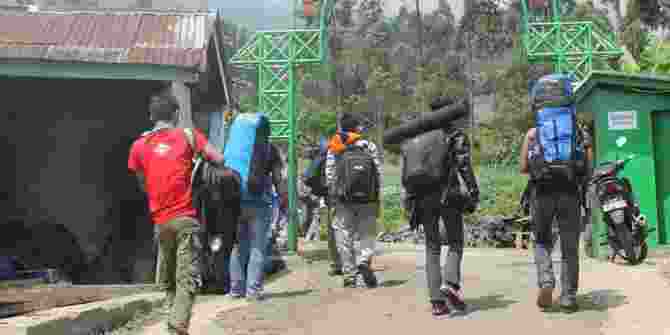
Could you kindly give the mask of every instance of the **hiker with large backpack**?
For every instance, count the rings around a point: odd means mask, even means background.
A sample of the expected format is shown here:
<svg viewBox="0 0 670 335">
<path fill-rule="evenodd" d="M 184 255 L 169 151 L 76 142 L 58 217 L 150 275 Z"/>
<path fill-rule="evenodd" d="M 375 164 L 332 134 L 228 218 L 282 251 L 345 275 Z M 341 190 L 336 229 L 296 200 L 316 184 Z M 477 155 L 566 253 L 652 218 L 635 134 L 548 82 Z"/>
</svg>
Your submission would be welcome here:
<svg viewBox="0 0 670 335">
<path fill-rule="evenodd" d="M 320 140 L 319 149 L 312 152 L 312 160 L 304 175 L 304 187 L 309 190 L 310 195 L 316 198 L 317 202 L 314 207 L 312 212 L 310 221 L 305 221 L 309 223 L 309 228 L 305 228 L 306 233 L 305 240 L 318 240 L 320 232 L 320 225 L 324 220 L 327 227 L 328 249 L 329 253 L 330 269 L 328 275 L 333 276 L 342 275 L 342 263 L 338 252 L 336 243 L 332 217 L 332 207 L 334 204 L 329 203 L 328 194 L 328 186 L 326 172 L 326 164 L 328 153 L 328 140 L 324 136 Z"/>
<path fill-rule="evenodd" d="M 200 131 L 192 129 L 192 145 L 188 131 L 176 127 L 178 104 L 173 95 L 154 96 L 149 107 L 150 120 L 155 123 L 154 128 L 144 134 L 132 144 L 128 161 L 128 169 L 136 175 L 140 187 L 147 195 L 151 218 L 157 229 L 159 245 L 161 252 L 159 282 L 167 294 L 166 305 L 172 309 L 167 325 L 169 334 L 187 335 L 195 296 L 202 283 L 201 265 L 203 244 L 199 237 L 202 228 L 197 211 L 193 203 L 192 172 L 194 168 L 193 158 L 199 154 L 218 167 L 223 166 L 223 155 L 214 148 Z M 233 177 L 231 171 L 225 171 L 222 177 Z"/>
<path fill-rule="evenodd" d="M 338 252 L 342 263 L 343 281 L 344 287 L 363 287 L 372 288 L 377 286 L 377 279 L 370 267 L 373 256 L 376 231 L 376 221 L 379 209 L 380 191 L 380 185 L 382 170 L 376 145 L 368 140 L 363 139 L 361 134 L 364 130 L 361 120 L 352 114 L 345 113 L 341 120 L 341 131 L 334 135 L 329 142 L 326 164 L 326 174 L 329 193 L 329 205 L 334 206 L 334 219 L 333 224 Z M 360 250 L 356 250 L 354 241 L 357 234 L 360 238 Z"/>
<path fill-rule="evenodd" d="M 304 215 L 302 230 L 306 241 L 314 240 L 318 238 L 319 212 L 318 214 L 320 199 L 328 196 L 327 184 L 325 178 L 325 163 L 327 156 L 327 143 L 325 138 L 322 138 L 320 147 L 310 148 L 306 154 L 307 158 L 311 160 L 300 179 L 298 180 L 299 198 L 304 209 L 303 211 Z"/>
<path fill-rule="evenodd" d="M 231 124 L 225 149 L 226 165 L 238 171 L 241 177 L 241 210 L 236 244 L 232 252 L 230 262 L 230 297 L 234 299 L 245 297 L 250 301 L 264 300 L 264 288 L 265 270 L 272 216 L 272 199 L 273 185 L 279 195 L 281 207 L 286 207 L 288 203 L 287 183 L 283 176 L 282 170 L 284 165 L 278 148 L 269 142 L 270 132 L 270 123 L 268 117 L 262 113 L 245 113 L 237 115 Z"/>
<path fill-rule="evenodd" d="M 401 147 L 402 155 L 402 173 L 403 203 L 410 216 L 410 224 L 413 229 L 423 226 L 426 244 L 426 276 L 433 316 L 445 315 L 450 313 L 449 303 L 457 311 L 464 312 L 466 307 L 463 297 L 461 269 L 464 241 L 463 213 L 473 213 L 479 200 L 479 189 L 471 164 L 469 139 L 461 130 L 450 123 L 443 128 L 430 131 L 404 141 Z M 440 231 L 440 221 L 444 224 L 449 247 L 444 268 L 444 274 L 441 274 L 441 253 L 443 241 Z"/>
<path fill-rule="evenodd" d="M 573 95 L 573 76 L 560 74 L 543 76 L 534 84 L 530 93 L 530 107 L 535 116 L 536 126 L 527 132 L 522 147 L 520 160 L 521 173 L 528 174 L 531 187 L 531 214 L 534 225 L 535 245 L 534 249 L 539 291 L 536 305 L 544 311 L 553 305 L 553 291 L 556 285 L 551 255 L 553 250 L 552 226 L 555 219 L 558 225 L 562 261 L 561 268 L 561 293 L 558 305 L 567 312 L 575 312 L 578 308 L 576 297 L 578 289 L 579 271 L 578 249 L 581 222 L 579 213 L 580 185 L 584 180 L 590 153 L 581 130 L 577 127 L 576 112 Z"/>
</svg>

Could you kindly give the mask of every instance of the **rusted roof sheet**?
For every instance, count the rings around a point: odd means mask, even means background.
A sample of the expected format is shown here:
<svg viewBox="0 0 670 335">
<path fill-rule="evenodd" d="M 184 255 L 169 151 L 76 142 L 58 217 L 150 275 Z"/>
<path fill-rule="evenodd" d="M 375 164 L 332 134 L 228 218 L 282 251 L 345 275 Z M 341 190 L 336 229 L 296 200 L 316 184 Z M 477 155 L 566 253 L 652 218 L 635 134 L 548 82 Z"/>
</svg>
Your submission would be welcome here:
<svg viewBox="0 0 670 335">
<path fill-rule="evenodd" d="M 191 68 L 201 66 L 206 60 L 205 54 L 210 28 L 207 13 L 171 14 L 149 13 L 88 13 L 79 14 L 43 13 L 4 15 L 0 16 L 0 59 L 27 59 L 53 61 L 88 62 L 97 63 L 125 63 L 166 65 Z"/>
</svg>

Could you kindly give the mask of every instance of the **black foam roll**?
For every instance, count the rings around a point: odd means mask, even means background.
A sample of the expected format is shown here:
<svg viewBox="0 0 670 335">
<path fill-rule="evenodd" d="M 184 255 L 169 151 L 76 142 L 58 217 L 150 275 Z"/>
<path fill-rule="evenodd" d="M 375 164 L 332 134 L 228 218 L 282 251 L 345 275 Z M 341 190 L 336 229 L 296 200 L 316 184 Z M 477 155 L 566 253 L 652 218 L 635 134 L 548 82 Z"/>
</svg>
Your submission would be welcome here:
<svg viewBox="0 0 670 335">
<path fill-rule="evenodd" d="M 442 108 L 455 103 L 456 101 L 451 97 L 441 97 L 432 101 L 429 106 L 430 106 L 431 110 L 434 111 Z"/>
<path fill-rule="evenodd" d="M 451 122 L 467 115 L 468 113 L 469 103 L 464 99 L 455 104 L 450 105 L 429 113 L 423 113 L 416 119 L 406 122 L 399 126 L 386 130 L 383 137 L 384 143 L 389 145 L 398 144 L 407 139 L 432 130 L 443 128 Z"/>
</svg>

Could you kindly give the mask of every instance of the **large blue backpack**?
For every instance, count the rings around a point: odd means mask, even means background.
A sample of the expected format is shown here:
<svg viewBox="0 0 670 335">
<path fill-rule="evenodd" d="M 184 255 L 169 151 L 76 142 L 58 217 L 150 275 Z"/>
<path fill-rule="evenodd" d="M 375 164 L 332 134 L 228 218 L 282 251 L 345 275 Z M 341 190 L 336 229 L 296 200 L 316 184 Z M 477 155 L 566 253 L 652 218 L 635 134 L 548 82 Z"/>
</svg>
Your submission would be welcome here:
<svg viewBox="0 0 670 335">
<path fill-rule="evenodd" d="M 581 133 L 577 125 L 576 110 L 574 99 L 573 85 L 574 76 L 566 74 L 551 74 L 541 78 L 533 85 L 530 95 L 530 101 L 531 109 L 535 112 L 536 122 L 536 139 L 529 150 L 529 170 L 531 180 L 552 183 L 577 183 L 577 177 L 582 174 L 585 166 L 584 157 L 584 149 L 580 139 Z"/>
<path fill-rule="evenodd" d="M 271 186 L 271 180 L 268 173 L 270 169 L 271 159 L 271 150 L 269 142 L 270 132 L 270 123 L 268 118 L 262 113 L 243 113 L 237 115 L 230 127 L 224 153 L 225 161 L 225 165 L 239 173 L 241 180 L 241 185 L 240 192 L 243 200 L 252 200 L 260 198 Z"/>
</svg>

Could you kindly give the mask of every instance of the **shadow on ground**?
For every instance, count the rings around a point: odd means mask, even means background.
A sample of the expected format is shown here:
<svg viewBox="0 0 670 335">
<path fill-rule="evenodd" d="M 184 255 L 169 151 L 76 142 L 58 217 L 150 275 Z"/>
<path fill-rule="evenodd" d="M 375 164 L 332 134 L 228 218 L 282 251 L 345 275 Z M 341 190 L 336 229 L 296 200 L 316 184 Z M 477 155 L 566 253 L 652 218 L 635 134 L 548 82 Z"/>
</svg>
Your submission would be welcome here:
<svg viewBox="0 0 670 335">
<path fill-rule="evenodd" d="M 308 263 L 312 262 L 327 261 L 329 260 L 329 251 L 326 249 L 318 249 L 314 250 L 305 250 L 303 255 L 303 259 Z"/>
<path fill-rule="evenodd" d="M 309 290 L 303 290 L 284 292 L 274 293 L 270 293 L 266 294 L 266 297 L 270 299 L 279 298 L 290 298 L 300 296 L 307 295 L 315 291 L 311 289 L 307 289 Z"/>
<path fill-rule="evenodd" d="M 595 290 L 585 294 L 578 295 L 577 300 L 579 307 L 578 313 L 581 312 L 595 311 L 602 312 L 616 308 L 628 303 L 628 298 L 620 293 L 620 291 L 611 289 L 606 289 L 602 290 Z M 548 313 L 555 313 L 562 312 L 556 303 L 552 308 L 545 311 Z"/>
<path fill-rule="evenodd" d="M 202 289 L 200 295 L 205 296 L 221 295 L 225 295 L 226 293 L 224 289 L 221 285 L 209 283 L 207 286 Z M 264 285 L 267 285 L 275 281 L 280 278 L 287 276 L 293 272 L 289 269 L 285 269 L 266 277 L 264 281 Z"/>
<path fill-rule="evenodd" d="M 395 287 L 400 286 L 408 282 L 408 280 L 388 280 L 381 282 L 379 286 L 382 287 Z"/>
<path fill-rule="evenodd" d="M 468 311 L 465 313 L 468 314 L 478 311 L 484 311 L 496 309 L 503 309 L 513 304 L 518 303 L 516 300 L 504 299 L 504 295 L 496 294 L 497 295 L 492 295 L 475 298 L 465 299 L 466 304 L 469 306 Z"/>
</svg>

